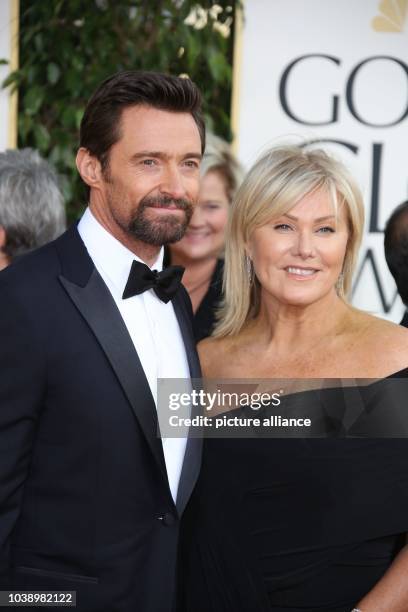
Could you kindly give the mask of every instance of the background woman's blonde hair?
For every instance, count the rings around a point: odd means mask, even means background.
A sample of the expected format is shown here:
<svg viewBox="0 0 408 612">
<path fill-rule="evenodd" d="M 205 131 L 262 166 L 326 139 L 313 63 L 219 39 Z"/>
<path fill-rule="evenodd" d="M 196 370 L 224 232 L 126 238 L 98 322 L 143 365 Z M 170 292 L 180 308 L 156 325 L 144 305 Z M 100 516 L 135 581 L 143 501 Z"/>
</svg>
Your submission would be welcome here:
<svg viewBox="0 0 408 612">
<path fill-rule="evenodd" d="M 206 139 L 206 145 L 204 155 L 201 164 L 200 172 L 202 177 L 211 171 L 218 172 L 221 176 L 225 183 L 225 187 L 229 202 L 231 202 L 238 188 L 242 181 L 244 174 L 243 169 L 240 163 L 234 155 L 228 143 L 219 137 L 207 132 Z"/>
<path fill-rule="evenodd" d="M 218 314 L 218 323 L 213 335 L 219 337 L 237 334 L 248 321 L 256 317 L 259 311 L 261 286 L 256 278 L 250 279 L 245 247 L 255 229 L 287 212 L 304 197 L 320 189 L 327 191 L 333 205 L 336 216 L 341 205 L 346 207 L 349 227 L 349 236 L 342 272 L 336 285 L 336 290 L 341 299 L 346 299 L 351 289 L 352 277 L 362 237 L 364 222 L 364 207 L 361 191 L 344 164 L 321 149 L 309 150 L 296 145 L 274 147 L 261 156 L 248 173 L 237 193 L 232 206 L 225 250 L 224 289 L 224 299 Z"/>
</svg>

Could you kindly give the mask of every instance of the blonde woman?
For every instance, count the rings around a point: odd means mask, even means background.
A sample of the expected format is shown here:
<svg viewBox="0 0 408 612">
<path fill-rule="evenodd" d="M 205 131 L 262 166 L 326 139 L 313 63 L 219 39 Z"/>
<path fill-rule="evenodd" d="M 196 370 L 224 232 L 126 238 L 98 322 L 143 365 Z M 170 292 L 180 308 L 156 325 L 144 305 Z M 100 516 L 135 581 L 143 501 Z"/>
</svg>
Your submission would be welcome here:
<svg viewBox="0 0 408 612">
<path fill-rule="evenodd" d="M 372 439 L 362 426 L 353 429 L 349 437 L 324 439 L 229 438 L 205 440 L 202 470 L 185 522 L 182 551 L 183 606 L 187 612 L 349 612 L 354 608 L 363 612 L 408 611 L 408 553 L 403 540 L 408 527 L 408 441 L 404 439 Z M 380 409 L 383 419 L 395 398 L 388 395 L 389 385 L 408 376 L 408 330 L 353 308 L 347 300 L 363 228 L 363 205 L 360 191 L 344 166 L 320 150 L 308 151 L 296 146 L 273 148 L 254 165 L 241 186 L 234 203 L 225 256 L 225 302 L 214 336 L 198 345 L 205 378 L 302 379 L 370 379 L 366 385 L 345 389 L 334 386 L 314 392 L 293 393 L 281 410 L 316 408 L 316 402 L 324 402 L 328 410 L 352 407 L 354 392 L 366 406 L 368 416 Z"/>
</svg>

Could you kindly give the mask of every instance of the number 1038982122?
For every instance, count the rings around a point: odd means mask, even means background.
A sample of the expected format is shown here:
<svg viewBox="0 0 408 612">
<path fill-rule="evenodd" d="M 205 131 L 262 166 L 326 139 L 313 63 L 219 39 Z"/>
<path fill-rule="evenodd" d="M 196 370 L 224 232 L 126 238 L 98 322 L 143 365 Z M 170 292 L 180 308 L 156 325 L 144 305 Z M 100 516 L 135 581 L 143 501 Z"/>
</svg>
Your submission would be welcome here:
<svg viewBox="0 0 408 612">
<path fill-rule="evenodd" d="M 76 591 L 0 591 L 0 607 L 12 607 L 17 606 L 22 607 L 47 607 L 51 606 L 56 607 L 76 607 Z"/>
</svg>

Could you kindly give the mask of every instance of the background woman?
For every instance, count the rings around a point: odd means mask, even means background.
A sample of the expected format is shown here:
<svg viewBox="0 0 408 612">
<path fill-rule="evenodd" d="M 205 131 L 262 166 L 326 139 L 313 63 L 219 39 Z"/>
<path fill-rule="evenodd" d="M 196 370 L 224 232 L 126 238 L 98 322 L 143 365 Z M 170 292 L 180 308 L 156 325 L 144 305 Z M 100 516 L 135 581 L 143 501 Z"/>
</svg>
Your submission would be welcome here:
<svg viewBox="0 0 408 612">
<path fill-rule="evenodd" d="M 348 612 L 355 607 L 363 612 L 408 611 L 408 551 L 403 546 L 404 533 L 408 528 L 408 442 L 403 439 L 371 439 L 359 420 L 349 431 L 349 437 L 302 439 L 229 438 L 205 440 L 202 472 L 186 518 L 182 552 L 184 606 L 188 612 L 319 612 Z M 205 378 L 376 379 L 368 384 L 348 389 L 331 387 L 291 394 L 282 405 L 281 413 L 316 408 L 317 402 L 344 414 L 359 400 L 368 424 L 379 409 L 382 417 L 392 410 L 391 383 L 408 375 L 408 330 L 354 309 L 346 301 L 363 228 L 363 204 L 360 192 L 344 166 L 321 151 L 309 151 L 295 146 L 272 149 L 253 166 L 235 199 L 225 258 L 225 304 L 214 337 L 201 342 L 199 348 Z M 375 437 L 386 436 L 381 426 Z"/>
<path fill-rule="evenodd" d="M 225 235 L 231 201 L 241 181 L 242 171 L 239 163 L 233 155 L 227 143 L 214 135 L 208 133 L 205 153 L 201 168 L 201 183 L 199 200 L 185 235 L 182 240 L 170 246 L 171 263 L 184 266 L 183 282 L 191 298 L 194 315 L 194 331 L 197 342 L 210 335 L 215 323 L 215 312 L 219 304 L 222 286 L 223 254 Z"/>
</svg>

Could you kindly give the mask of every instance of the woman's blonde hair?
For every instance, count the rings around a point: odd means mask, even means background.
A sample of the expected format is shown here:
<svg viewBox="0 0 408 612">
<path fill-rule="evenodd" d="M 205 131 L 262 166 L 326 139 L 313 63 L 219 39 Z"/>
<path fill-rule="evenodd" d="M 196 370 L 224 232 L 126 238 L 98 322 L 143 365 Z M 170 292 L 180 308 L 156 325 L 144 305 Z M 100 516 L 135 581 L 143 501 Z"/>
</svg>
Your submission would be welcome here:
<svg viewBox="0 0 408 612">
<path fill-rule="evenodd" d="M 232 206 L 225 248 L 224 291 L 224 299 L 218 313 L 218 322 L 213 336 L 220 337 L 237 334 L 249 320 L 255 318 L 259 311 L 261 287 L 257 279 L 251 278 L 245 247 L 255 229 L 287 212 L 304 197 L 318 190 L 326 190 L 332 202 L 336 216 L 340 206 L 346 205 L 349 229 L 349 237 L 342 272 L 336 285 L 337 294 L 346 300 L 351 288 L 352 277 L 362 237 L 364 222 L 364 206 L 361 192 L 356 182 L 342 163 L 321 149 L 309 150 L 298 145 L 276 146 L 263 154 L 249 171 L 237 193 Z"/>
</svg>

